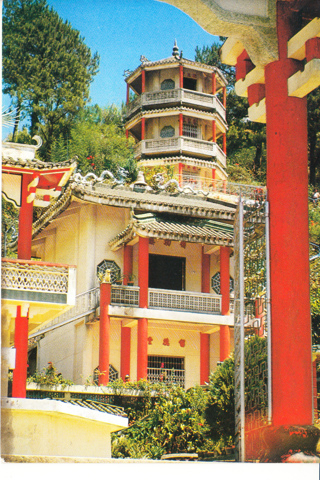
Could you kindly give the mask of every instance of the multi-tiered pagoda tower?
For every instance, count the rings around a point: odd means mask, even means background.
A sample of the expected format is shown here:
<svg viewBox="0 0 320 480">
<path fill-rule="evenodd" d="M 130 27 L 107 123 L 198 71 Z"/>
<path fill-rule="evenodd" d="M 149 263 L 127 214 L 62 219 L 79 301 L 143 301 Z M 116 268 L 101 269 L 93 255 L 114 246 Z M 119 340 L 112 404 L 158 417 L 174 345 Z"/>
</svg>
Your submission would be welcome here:
<svg viewBox="0 0 320 480">
<path fill-rule="evenodd" d="M 137 141 L 135 154 L 139 167 L 171 166 L 180 185 L 192 185 L 196 187 L 213 186 L 217 180 L 225 181 L 227 177 L 226 170 L 226 88 L 227 82 L 221 71 L 216 67 L 203 64 L 183 58 L 175 42 L 171 57 L 152 62 L 141 56 L 141 65 L 127 76 L 127 113 L 126 132 Z M 131 101 L 132 91 L 136 97 Z"/>
</svg>

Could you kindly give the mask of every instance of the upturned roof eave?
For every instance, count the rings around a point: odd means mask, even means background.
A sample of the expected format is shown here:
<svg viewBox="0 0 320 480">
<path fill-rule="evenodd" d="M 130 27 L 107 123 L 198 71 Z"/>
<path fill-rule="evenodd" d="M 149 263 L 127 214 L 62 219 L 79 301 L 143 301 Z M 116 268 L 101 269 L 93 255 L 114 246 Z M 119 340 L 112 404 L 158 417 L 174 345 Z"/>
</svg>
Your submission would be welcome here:
<svg viewBox="0 0 320 480">
<path fill-rule="evenodd" d="M 162 67 L 167 65 L 171 67 L 182 65 L 191 66 L 199 70 L 208 71 L 214 72 L 218 74 L 222 82 L 226 87 L 228 83 L 225 77 L 219 68 L 215 66 L 205 64 L 184 58 L 176 58 L 172 56 L 167 58 L 156 61 L 143 62 L 131 73 L 124 79 L 128 83 L 132 82 L 138 77 L 142 70 L 153 69 L 155 67 Z"/>
</svg>

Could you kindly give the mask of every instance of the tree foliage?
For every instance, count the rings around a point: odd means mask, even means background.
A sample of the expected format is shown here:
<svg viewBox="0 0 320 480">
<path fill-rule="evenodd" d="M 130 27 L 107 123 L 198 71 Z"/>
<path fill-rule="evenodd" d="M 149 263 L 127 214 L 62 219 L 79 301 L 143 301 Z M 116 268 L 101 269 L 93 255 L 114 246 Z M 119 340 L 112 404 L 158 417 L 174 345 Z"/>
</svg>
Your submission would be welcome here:
<svg viewBox="0 0 320 480">
<path fill-rule="evenodd" d="M 41 136 L 44 142 L 41 152 L 45 160 L 49 158 L 53 139 L 69 129 L 72 120 L 81 107 L 85 105 L 89 98 L 89 87 L 93 77 L 98 72 L 99 58 L 97 52 L 92 56 L 90 50 L 85 44 L 83 39 L 78 31 L 72 28 L 69 22 L 64 22 L 54 10 L 49 8 L 45 0 L 4 0 L 3 11 L 3 92 L 10 95 L 13 103 L 21 113 L 21 118 L 28 118 L 31 136 L 37 133 Z"/>
<path fill-rule="evenodd" d="M 207 436 L 207 429 L 203 415 L 206 399 L 206 394 L 201 387 L 195 387 L 187 391 L 178 386 L 168 387 L 157 396 L 148 414 L 123 431 L 113 436 L 113 457 L 150 458 L 160 458 L 163 454 L 174 453 L 196 453 L 203 450 L 213 450 L 213 443 Z"/>
<path fill-rule="evenodd" d="M 132 138 L 127 139 L 123 127 L 123 112 L 113 105 L 112 106 L 102 109 L 96 105 L 95 106 L 83 108 L 73 123 L 67 136 L 61 135 L 54 141 L 52 146 L 51 161 L 56 162 L 65 160 L 69 158 L 77 157 L 78 168 L 83 176 L 90 171 L 99 176 L 105 170 L 109 170 L 115 175 L 120 167 L 126 169 L 129 173 L 129 179 L 133 180 L 136 176 L 136 163 L 133 150 L 134 142 Z"/>
<path fill-rule="evenodd" d="M 210 435 L 213 440 L 222 439 L 233 442 L 235 433 L 235 402 L 234 379 L 234 359 L 233 355 L 227 359 L 211 374 L 210 379 L 207 406 L 205 410 L 205 417 L 210 429 Z M 245 390 L 245 403 L 247 408 L 250 403 L 251 395 L 259 395 L 260 401 L 260 408 L 265 408 L 267 400 L 265 380 L 262 375 L 252 374 L 253 371 L 260 372 L 264 369 L 267 359 L 267 350 L 266 339 L 255 335 L 245 340 L 245 377 L 246 381 Z"/>
</svg>

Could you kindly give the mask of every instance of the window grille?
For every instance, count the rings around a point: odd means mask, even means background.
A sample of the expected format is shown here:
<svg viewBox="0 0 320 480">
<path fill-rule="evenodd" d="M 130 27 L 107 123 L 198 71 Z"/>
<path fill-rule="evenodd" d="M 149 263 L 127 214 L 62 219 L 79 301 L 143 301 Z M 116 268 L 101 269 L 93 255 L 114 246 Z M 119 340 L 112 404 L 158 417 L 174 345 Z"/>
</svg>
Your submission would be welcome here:
<svg viewBox="0 0 320 480">
<path fill-rule="evenodd" d="M 174 89 L 175 87 L 175 82 L 171 79 L 165 79 L 161 84 L 161 90 L 165 90 Z"/>
<path fill-rule="evenodd" d="M 164 383 L 167 385 L 173 384 L 177 384 L 183 388 L 185 387 L 185 361 L 184 357 L 155 356 L 148 356 L 148 361 L 147 380 L 154 384 L 159 382 Z"/>
<path fill-rule="evenodd" d="M 110 363 L 109 366 L 109 382 L 111 382 L 117 380 L 119 377 L 119 373 Z M 98 385 L 99 383 L 99 366 L 98 366 L 94 369 L 93 376 L 93 380 L 94 384 Z"/>
<path fill-rule="evenodd" d="M 106 270 L 110 270 L 110 275 L 111 283 L 115 283 L 121 276 L 121 270 L 120 268 L 115 261 L 111 260 L 107 260 L 105 259 L 97 265 L 97 276 L 100 282 L 102 280 L 106 271 Z"/>
<path fill-rule="evenodd" d="M 162 138 L 174 137 L 175 133 L 175 129 L 171 126 L 166 126 L 161 129 L 160 136 Z"/>
<path fill-rule="evenodd" d="M 197 124 L 185 123 L 184 121 L 183 126 L 183 136 L 189 137 L 192 138 L 198 138 L 199 129 Z"/>
<path fill-rule="evenodd" d="M 221 292 L 220 287 L 220 272 L 217 272 L 211 279 L 211 287 L 215 293 L 219 294 L 219 296 Z M 230 292 L 231 294 L 234 290 L 234 280 L 230 275 Z"/>
</svg>

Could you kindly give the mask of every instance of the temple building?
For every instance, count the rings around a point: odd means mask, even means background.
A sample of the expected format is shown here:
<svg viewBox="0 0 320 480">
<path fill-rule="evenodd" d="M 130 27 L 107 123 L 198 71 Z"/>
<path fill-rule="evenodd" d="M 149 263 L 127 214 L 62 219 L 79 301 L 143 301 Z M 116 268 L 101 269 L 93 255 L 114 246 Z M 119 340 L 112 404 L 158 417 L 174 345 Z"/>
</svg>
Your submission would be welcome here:
<svg viewBox="0 0 320 480">
<path fill-rule="evenodd" d="M 140 169 L 137 180 L 130 185 L 124 183 L 124 176 L 116 179 L 110 172 L 84 177 L 75 171 L 32 226 L 31 258 L 48 265 L 71 265 L 76 267 L 76 290 L 75 305 L 62 313 L 57 312 L 40 325 L 29 324 L 29 371 L 42 368 L 52 361 L 62 376 L 82 385 L 87 378 L 96 379 L 101 386 L 117 378 L 136 380 L 143 378 L 153 382 L 177 383 L 185 388 L 208 382 L 211 371 L 231 353 L 233 341 L 233 224 L 237 197 L 226 194 L 226 126 L 225 98 L 226 80 L 217 68 L 184 59 L 175 44 L 171 57 L 157 62 L 150 62 L 143 57 L 140 66 L 127 76 L 127 109 L 126 132 L 137 140 L 135 154 Z M 152 186 L 146 183 L 142 172 L 157 166 Z M 168 164 L 171 168 L 171 178 L 162 174 Z M 131 99 L 130 88 L 136 96 Z"/>
<path fill-rule="evenodd" d="M 169 58 L 152 62 L 141 56 L 142 64 L 127 76 L 127 134 L 132 136 L 136 141 L 136 158 L 140 167 L 161 166 L 172 166 L 180 185 L 190 184 L 199 187 L 212 185 L 215 180 L 225 181 L 227 177 L 226 170 L 226 88 L 227 82 L 221 71 L 216 67 L 184 59 L 175 42 L 172 54 Z"/>
</svg>

